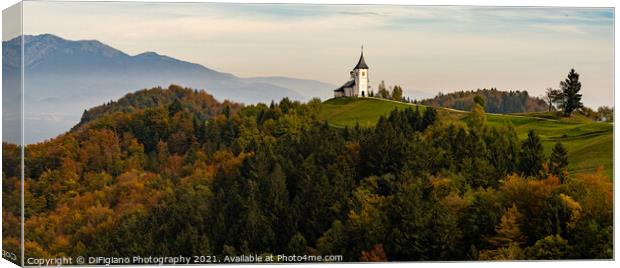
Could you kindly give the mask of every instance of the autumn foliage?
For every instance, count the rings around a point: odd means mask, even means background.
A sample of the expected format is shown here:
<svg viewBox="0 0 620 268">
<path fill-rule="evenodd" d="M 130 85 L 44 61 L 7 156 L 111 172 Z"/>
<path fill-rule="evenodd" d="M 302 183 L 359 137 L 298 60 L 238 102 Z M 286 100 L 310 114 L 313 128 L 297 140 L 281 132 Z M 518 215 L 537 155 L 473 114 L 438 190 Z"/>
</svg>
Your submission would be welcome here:
<svg viewBox="0 0 620 268">
<path fill-rule="evenodd" d="M 492 127 L 480 120 L 468 125 L 443 122 L 437 118 L 434 109 L 394 111 L 380 119 L 375 128 L 336 128 L 319 119 L 320 101 L 314 100 L 304 104 L 286 99 L 276 103 L 244 106 L 229 102 L 218 102 L 204 92 L 172 86 L 167 89 L 156 88 L 131 94 L 118 101 L 88 110 L 75 129 L 48 141 L 25 147 L 25 233 L 27 257 L 66 256 L 149 256 L 263 254 L 340 254 L 347 261 L 462 260 L 495 259 L 564 259 L 611 258 L 613 251 L 613 183 L 600 172 L 576 175 L 566 173 L 564 162 L 553 165 L 553 173 L 545 168 L 552 159 L 537 149 L 535 132 L 528 140 L 519 140 L 511 126 Z M 3 143 L 3 246 L 9 250 L 19 246 L 19 170 L 19 147 Z M 526 161 L 538 161 L 536 171 L 518 163 Z"/>
</svg>

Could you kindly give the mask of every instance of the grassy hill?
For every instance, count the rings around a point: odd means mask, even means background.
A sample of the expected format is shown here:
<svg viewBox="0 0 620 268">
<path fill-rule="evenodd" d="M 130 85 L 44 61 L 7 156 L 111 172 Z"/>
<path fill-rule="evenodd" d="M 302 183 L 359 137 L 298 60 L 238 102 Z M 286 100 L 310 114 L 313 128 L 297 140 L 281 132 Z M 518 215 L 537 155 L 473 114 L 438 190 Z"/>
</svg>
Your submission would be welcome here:
<svg viewBox="0 0 620 268">
<path fill-rule="evenodd" d="M 552 147 L 556 142 L 563 142 L 569 153 L 569 172 L 573 173 L 592 172 L 599 166 L 603 166 L 608 177 L 613 178 L 613 124 L 594 122 L 584 117 L 578 116 L 571 118 L 563 118 L 551 113 L 524 113 L 522 114 L 487 114 L 487 123 L 492 126 L 510 124 L 515 127 L 520 139 L 524 139 L 527 135 L 528 130 L 532 129 L 540 135 L 547 155 L 549 155 Z M 373 126 L 381 115 L 386 115 L 395 108 L 402 109 L 409 107 L 417 107 L 415 105 L 386 100 L 370 98 L 338 98 L 327 100 L 322 104 L 321 117 L 332 125 L 338 127 L 353 126 L 357 123 L 364 127 Z M 439 117 L 444 120 L 464 121 L 468 113 L 450 109 L 438 108 Z M 426 106 L 417 105 L 422 112 Z"/>
</svg>

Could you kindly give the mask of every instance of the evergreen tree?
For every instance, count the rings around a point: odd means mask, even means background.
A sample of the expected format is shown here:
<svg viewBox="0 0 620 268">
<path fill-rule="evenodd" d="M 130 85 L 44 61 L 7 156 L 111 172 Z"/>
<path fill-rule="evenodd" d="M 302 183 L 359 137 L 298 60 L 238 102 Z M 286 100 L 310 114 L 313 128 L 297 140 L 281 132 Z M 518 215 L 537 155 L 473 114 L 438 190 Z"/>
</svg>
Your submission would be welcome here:
<svg viewBox="0 0 620 268">
<path fill-rule="evenodd" d="M 561 87 L 563 95 L 563 101 L 562 106 L 565 116 L 571 116 L 572 112 L 579 109 L 583 107 L 581 100 L 582 95 L 579 92 L 581 88 L 581 82 L 579 82 L 579 74 L 574 71 L 576 70 L 571 69 L 568 76 L 565 80 L 560 82 Z"/>
<path fill-rule="evenodd" d="M 322 237 L 317 240 L 317 248 L 321 254 L 325 255 L 328 254 L 334 254 L 344 255 L 346 249 L 347 239 L 344 226 L 340 220 L 335 220 L 332 224 L 330 229 L 325 232 Z"/>
<path fill-rule="evenodd" d="M 473 99 L 474 103 L 479 105 L 484 108 L 485 106 L 485 102 L 484 98 L 478 95 L 476 95 Z"/>
<path fill-rule="evenodd" d="M 519 153 L 519 171 L 525 176 L 534 176 L 538 174 L 541 170 L 544 157 L 543 147 L 539 136 L 532 130 L 530 130 L 527 137 L 525 141 L 522 142 L 521 149 Z"/>
<path fill-rule="evenodd" d="M 556 176 L 562 179 L 565 178 L 565 172 L 568 165 L 568 154 L 566 148 L 562 144 L 558 142 L 553 148 L 549 161 L 549 168 L 551 173 Z"/>
<path fill-rule="evenodd" d="M 395 85 L 392 91 L 392 97 L 391 95 L 392 100 L 398 101 L 402 101 L 403 97 L 403 91 L 401 87 L 397 85 Z"/>
<path fill-rule="evenodd" d="M 306 254 L 307 241 L 301 233 L 296 233 L 291 239 L 287 246 L 286 250 L 286 254 L 291 255 L 302 255 Z"/>
<path fill-rule="evenodd" d="M 230 113 L 230 108 L 227 104 L 222 111 L 222 113 L 227 119 L 230 118 L 231 112 Z M 272 103 L 273 105 L 273 102 Z"/>
<path fill-rule="evenodd" d="M 390 95 L 389 91 L 387 89 L 384 81 L 381 81 L 381 82 L 378 87 L 378 91 L 377 93 L 380 98 L 388 99 L 390 98 L 389 94 Z"/>
<path fill-rule="evenodd" d="M 423 129 L 433 124 L 437 119 L 437 112 L 435 108 L 431 107 L 427 107 L 424 112 L 422 120 L 422 125 Z"/>
<path fill-rule="evenodd" d="M 169 105 L 168 109 L 168 113 L 171 118 L 174 114 L 175 114 L 183 109 L 182 106 L 182 105 L 178 98 L 175 98 L 172 103 L 172 104 Z"/>
</svg>

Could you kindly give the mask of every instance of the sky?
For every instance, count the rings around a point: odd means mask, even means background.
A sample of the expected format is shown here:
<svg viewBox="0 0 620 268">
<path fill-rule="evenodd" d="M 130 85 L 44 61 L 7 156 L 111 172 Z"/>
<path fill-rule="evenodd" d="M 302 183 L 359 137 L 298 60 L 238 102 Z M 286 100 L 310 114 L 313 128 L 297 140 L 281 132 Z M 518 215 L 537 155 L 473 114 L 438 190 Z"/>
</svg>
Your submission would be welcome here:
<svg viewBox="0 0 620 268">
<path fill-rule="evenodd" d="M 72 40 L 95 39 L 132 55 L 150 51 L 203 65 L 209 68 L 243 77 L 266 76 L 284 76 L 317 80 L 339 85 L 348 80 L 350 71 L 357 62 L 362 44 L 373 90 L 383 79 L 387 85 L 401 85 L 408 96 L 433 96 L 440 92 L 494 87 L 500 90 L 527 90 L 532 96 L 541 96 L 548 87 L 557 88 L 572 67 L 581 75 L 583 102 L 588 106 L 613 105 L 613 68 L 614 44 L 613 29 L 614 11 L 610 8 L 508 7 L 360 5 L 240 4 L 194 3 L 84 2 L 33 2 L 24 3 L 24 33 L 29 34 L 51 33 Z"/>
</svg>

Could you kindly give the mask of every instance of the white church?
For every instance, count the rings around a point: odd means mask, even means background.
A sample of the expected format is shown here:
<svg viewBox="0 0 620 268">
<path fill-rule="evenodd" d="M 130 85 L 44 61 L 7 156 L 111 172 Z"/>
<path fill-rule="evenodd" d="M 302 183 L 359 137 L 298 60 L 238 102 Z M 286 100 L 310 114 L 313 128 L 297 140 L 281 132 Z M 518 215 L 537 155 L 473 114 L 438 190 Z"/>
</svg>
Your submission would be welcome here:
<svg viewBox="0 0 620 268">
<path fill-rule="evenodd" d="M 334 97 L 364 97 L 368 96 L 369 87 L 368 70 L 369 69 L 364 59 L 362 50 L 360 58 L 357 64 L 350 73 L 350 80 L 340 87 L 334 90 Z"/>
</svg>

